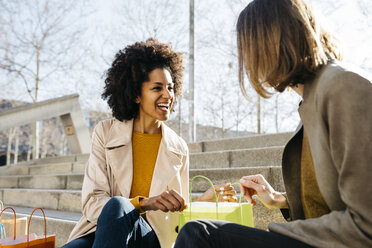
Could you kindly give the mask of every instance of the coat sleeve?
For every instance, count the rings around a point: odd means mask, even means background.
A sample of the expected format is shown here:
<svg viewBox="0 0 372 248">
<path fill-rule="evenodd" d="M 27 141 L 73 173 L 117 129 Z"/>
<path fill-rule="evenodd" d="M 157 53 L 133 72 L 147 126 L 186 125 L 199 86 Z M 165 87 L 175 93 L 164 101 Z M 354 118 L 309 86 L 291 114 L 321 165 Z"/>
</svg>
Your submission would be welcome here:
<svg viewBox="0 0 372 248">
<path fill-rule="evenodd" d="M 182 196 L 184 197 L 186 202 L 188 203 L 190 199 L 189 198 L 189 152 L 186 144 L 186 155 L 183 157 L 182 162 L 182 167 L 180 171 L 182 192 Z"/>
<path fill-rule="evenodd" d="M 99 216 L 103 207 L 111 197 L 110 186 L 107 172 L 105 151 L 104 144 L 104 140 L 102 136 L 103 132 L 103 126 L 102 122 L 95 127 L 92 137 L 92 142 L 90 154 L 85 170 L 85 174 L 82 189 L 82 212 L 89 222 L 96 224 Z"/>
<path fill-rule="evenodd" d="M 341 198 L 347 207 L 343 210 L 333 211 L 319 218 L 295 221 L 283 224 L 270 224 L 270 230 L 281 233 L 309 244 L 316 247 L 356 247 L 363 248 L 372 247 L 372 216 L 371 212 L 372 206 L 372 90 L 371 82 L 352 72 L 344 71 L 335 76 L 324 94 L 324 98 L 319 100 L 323 112 L 322 116 L 329 132 L 329 143 L 330 153 L 338 174 L 338 185 Z"/>
</svg>

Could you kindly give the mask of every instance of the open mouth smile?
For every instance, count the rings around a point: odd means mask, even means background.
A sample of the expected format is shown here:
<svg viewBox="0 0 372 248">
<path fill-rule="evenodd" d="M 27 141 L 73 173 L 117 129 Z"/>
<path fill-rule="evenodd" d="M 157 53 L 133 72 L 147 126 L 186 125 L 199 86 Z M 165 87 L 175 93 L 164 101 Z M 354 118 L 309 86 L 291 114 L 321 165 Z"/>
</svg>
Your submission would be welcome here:
<svg viewBox="0 0 372 248">
<path fill-rule="evenodd" d="M 170 107 L 169 104 L 161 103 L 160 103 L 156 105 L 158 106 L 157 107 L 161 110 L 165 112 L 168 112 Z"/>
</svg>

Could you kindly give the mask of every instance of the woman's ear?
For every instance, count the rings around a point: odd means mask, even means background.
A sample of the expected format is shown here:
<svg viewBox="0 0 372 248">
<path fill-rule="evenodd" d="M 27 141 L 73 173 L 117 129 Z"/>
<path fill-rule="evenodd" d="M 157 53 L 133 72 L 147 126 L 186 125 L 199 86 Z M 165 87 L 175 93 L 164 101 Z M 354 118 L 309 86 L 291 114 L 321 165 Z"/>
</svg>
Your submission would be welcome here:
<svg viewBox="0 0 372 248">
<path fill-rule="evenodd" d="M 135 98 L 137 99 L 135 101 L 138 105 L 141 101 L 141 100 L 139 96 Z"/>
</svg>

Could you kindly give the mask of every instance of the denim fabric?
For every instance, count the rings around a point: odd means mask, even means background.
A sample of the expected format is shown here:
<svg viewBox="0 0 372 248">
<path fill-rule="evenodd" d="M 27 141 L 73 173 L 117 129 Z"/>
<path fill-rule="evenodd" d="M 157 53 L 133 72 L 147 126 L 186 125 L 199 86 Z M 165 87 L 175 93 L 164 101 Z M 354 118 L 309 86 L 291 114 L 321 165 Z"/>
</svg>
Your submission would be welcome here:
<svg viewBox="0 0 372 248">
<path fill-rule="evenodd" d="M 225 248 L 247 247 L 252 248 L 312 248 L 312 247 L 297 240 L 279 234 L 232 223 L 223 221 L 211 220 L 197 220 L 186 223 L 181 229 L 176 241 L 174 248 L 207 248 L 211 247 L 216 248 L 220 247 Z"/>
<path fill-rule="evenodd" d="M 134 247 L 159 248 L 160 246 L 155 233 L 145 220 L 140 216 L 138 211 L 133 206 L 128 199 L 116 196 L 109 200 L 102 210 L 97 223 L 97 228 L 96 232 L 74 240 L 62 247 L 65 248 L 73 248 L 77 247 L 82 248 L 104 248 L 108 247 L 113 248 L 128 248 Z"/>
</svg>

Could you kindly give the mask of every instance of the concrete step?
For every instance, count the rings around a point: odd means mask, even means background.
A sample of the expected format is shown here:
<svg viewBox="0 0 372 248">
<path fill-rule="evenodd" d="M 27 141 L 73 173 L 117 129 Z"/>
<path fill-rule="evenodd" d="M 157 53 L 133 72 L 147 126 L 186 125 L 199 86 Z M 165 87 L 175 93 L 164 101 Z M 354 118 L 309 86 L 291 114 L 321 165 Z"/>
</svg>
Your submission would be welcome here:
<svg viewBox="0 0 372 248">
<path fill-rule="evenodd" d="M 7 204 L 26 207 L 37 206 L 54 210 L 77 212 L 81 212 L 81 189 L 83 174 L 77 175 L 62 175 L 48 176 L 44 175 L 36 176 L 13 176 L 1 178 L 0 199 Z M 208 169 L 190 170 L 190 178 L 196 175 L 204 175 L 211 179 L 215 185 L 231 182 L 237 182 L 242 176 L 256 174 L 262 174 L 276 190 L 284 191 L 283 187 L 280 166 L 268 166 L 266 167 L 256 167 L 221 169 Z M 204 180 L 196 179 L 193 184 L 193 192 L 203 192 L 209 188 L 209 184 Z M 20 187 L 18 188 L 9 188 L 11 187 Z M 14 181 L 14 185 L 10 184 Z M 10 186 L 7 186 L 8 182 Z"/>
<path fill-rule="evenodd" d="M 75 212 L 81 212 L 81 190 L 67 190 L 45 189 L 25 189 L 5 188 L 1 188 L 0 191 L 1 200 L 6 204 L 24 207 L 41 207 L 47 209 L 64 211 Z"/>
<path fill-rule="evenodd" d="M 0 188 L 17 188 L 40 189 L 81 189 L 83 181 L 84 174 L 80 173 L 81 174 L 49 175 L 28 175 L 12 176 L 14 175 L 8 176 L 0 176 Z"/>
<path fill-rule="evenodd" d="M 235 150 L 221 151 L 208 152 L 196 153 L 190 154 L 190 169 L 218 168 L 248 167 L 267 166 L 276 166 L 281 165 L 282 154 L 284 147 L 282 146 L 276 146 L 278 147 L 256 148 Z"/>
<path fill-rule="evenodd" d="M 258 148 L 268 147 L 275 146 L 284 146 L 291 137 L 292 133 L 288 132 L 288 133 L 267 134 L 261 135 L 255 135 L 244 137 L 233 138 L 225 139 L 221 139 L 209 141 L 190 143 L 188 144 L 190 153 L 195 153 L 216 151 L 229 150 L 239 149 Z"/>
<path fill-rule="evenodd" d="M 18 163 L 15 165 L 13 166 L 32 165 L 48 164 L 59 163 L 71 163 L 75 162 L 84 163 L 88 160 L 89 156 L 89 154 L 76 154 L 74 155 L 58 156 L 54 157 L 50 157 L 39 159 L 26 161 L 22 161 Z"/>
<path fill-rule="evenodd" d="M 252 175 L 257 174 L 262 174 L 266 179 L 273 187 L 275 189 L 282 192 L 284 189 L 281 170 L 281 166 L 268 166 L 264 167 L 252 167 L 230 168 L 208 169 L 196 169 L 190 170 L 190 179 L 197 175 L 207 176 L 213 183 L 215 185 L 230 183 L 239 182 L 240 178 L 244 176 Z M 204 192 L 211 186 L 206 179 L 197 178 L 193 181 L 192 188 L 192 192 Z M 239 187 L 235 187 L 237 191 L 240 190 Z"/>
<path fill-rule="evenodd" d="M 30 165 L 26 164 L 20 165 L 0 166 L 0 176 L 17 175 L 44 175 L 57 174 L 80 173 L 84 173 L 85 163 L 81 162 L 61 162 L 57 163 L 53 163 L 37 165 Z"/>
</svg>

